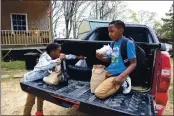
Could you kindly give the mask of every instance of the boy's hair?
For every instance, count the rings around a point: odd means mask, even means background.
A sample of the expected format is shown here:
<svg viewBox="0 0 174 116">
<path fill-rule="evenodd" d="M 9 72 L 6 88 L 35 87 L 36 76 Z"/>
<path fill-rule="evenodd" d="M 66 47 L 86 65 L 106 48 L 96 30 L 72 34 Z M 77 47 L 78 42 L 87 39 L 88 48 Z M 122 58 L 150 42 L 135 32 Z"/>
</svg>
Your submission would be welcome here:
<svg viewBox="0 0 174 116">
<path fill-rule="evenodd" d="M 46 52 L 49 54 L 53 51 L 61 48 L 60 47 L 58 44 L 50 43 L 52 44 L 49 44 L 46 48 Z"/>
<path fill-rule="evenodd" d="M 123 28 L 124 31 L 125 29 L 125 25 L 123 21 L 119 20 L 117 20 L 110 22 L 109 25 L 113 25 L 112 24 L 121 28 Z"/>
</svg>

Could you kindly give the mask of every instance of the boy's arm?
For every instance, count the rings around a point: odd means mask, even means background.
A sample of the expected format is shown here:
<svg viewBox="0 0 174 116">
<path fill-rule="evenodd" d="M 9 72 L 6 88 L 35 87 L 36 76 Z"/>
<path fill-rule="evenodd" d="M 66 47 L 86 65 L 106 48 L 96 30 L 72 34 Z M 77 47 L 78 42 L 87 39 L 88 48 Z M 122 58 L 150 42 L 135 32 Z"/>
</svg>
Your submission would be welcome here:
<svg viewBox="0 0 174 116">
<path fill-rule="evenodd" d="M 49 70 L 56 66 L 58 63 L 59 62 L 53 60 L 49 62 L 47 61 L 45 62 L 48 62 L 43 64 L 36 68 L 40 68 L 42 70 L 46 70 L 44 71 Z"/>
<path fill-rule="evenodd" d="M 129 61 L 130 61 L 130 64 L 125 71 L 120 74 L 120 75 L 115 78 L 114 82 L 117 82 L 121 84 L 134 69 L 135 69 L 137 62 L 136 58 L 135 45 L 133 41 L 128 41 L 127 44 L 127 52 L 129 53 L 127 53 Z"/>
<path fill-rule="evenodd" d="M 110 62 L 110 58 L 109 57 L 102 54 L 100 54 L 96 53 L 96 58 L 104 62 Z"/>
<path fill-rule="evenodd" d="M 68 54 L 70 55 L 65 55 L 65 59 L 68 60 L 72 59 L 76 59 L 76 55 Z"/>
<path fill-rule="evenodd" d="M 78 56 L 71 54 L 67 55 L 65 55 L 65 59 L 67 60 L 74 59 L 78 59 L 79 60 L 84 59 L 84 56 Z"/>
<path fill-rule="evenodd" d="M 40 70 L 45 70 L 43 71 L 49 70 L 56 66 L 56 65 L 60 63 L 60 59 L 57 59 L 53 60 L 49 58 L 46 56 L 45 57 L 41 57 L 39 60 L 38 64 L 35 66 L 35 70 L 39 69 Z"/>
<path fill-rule="evenodd" d="M 115 78 L 114 83 L 119 83 L 120 85 L 135 68 L 136 66 L 136 58 L 130 60 L 130 64 L 126 70 L 118 76 L 116 77 Z"/>
</svg>

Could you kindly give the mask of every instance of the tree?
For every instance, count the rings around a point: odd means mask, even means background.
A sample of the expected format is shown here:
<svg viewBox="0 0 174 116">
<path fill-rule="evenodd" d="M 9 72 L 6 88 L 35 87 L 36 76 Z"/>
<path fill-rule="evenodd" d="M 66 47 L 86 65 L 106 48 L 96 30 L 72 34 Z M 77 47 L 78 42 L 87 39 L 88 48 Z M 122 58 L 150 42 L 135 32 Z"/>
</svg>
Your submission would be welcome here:
<svg viewBox="0 0 174 116">
<path fill-rule="evenodd" d="M 125 19 L 126 20 L 128 15 L 130 11 L 131 10 L 127 9 L 127 4 L 123 3 L 125 2 L 119 1 L 111 1 L 112 7 L 113 8 L 111 13 L 109 15 L 109 19 L 112 20 L 120 19 L 123 20 Z"/>
<path fill-rule="evenodd" d="M 51 5 L 52 11 L 51 19 L 52 19 L 53 33 L 53 38 L 56 37 L 57 37 L 56 31 L 59 24 L 59 22 L 58 24 L 59 20 L 63 17 L 63 6 L 61 1 L 59 1 L 53 0 Z"/>
<path fill-rule="evenodd" d="M 169 13 L 166 13 L 166 18 L 162 18 L 162 23 L 158 21 L 154 21 L 154 25 L 153 28 L 155 31 L 158 37 L 159 36 L 160 38 L 167 39 L 171 39 L 173 36 L 172 35 L 174 31 L 173 30 L 173 10 L 172 6 L 173 8 L 173 4 L 169 11 Z"/>
<path fill-rule="evenodd" d="M 174 35 L 173 32 L 174 34 L 173 24 L 174 20 L 174 16 L 173 12 L 174 4 L 173 4 L 170 9 L 168 13 L 165 13 L 166 17 L 167 18 L 162 18 L 163 24 L 164 25 L 160 28 L 163 30 L 163 34 L 162 37 L 167 39 L 171 39 Z"/>
<path fill-rule="evenodd" d="M 106 19 L 107 19 L 107 16 L 110 15 L 108 14 L 112 12 L 112 8 L 110 7 L 109 6 L 109 1 L 104 1 L 106 0 L 97 1 L 97 0 L 93 3 L 90 13 L 90 17 L 88 18 L 99 19 L 103 19 L 101 20 Z"/>
<path fill-rule="evenodd" d="M 162 25 L 162 22 L 155 20 L 153 22 L 153 27 L 152 27 L 158 37 L 161 37 L 163 33 L 163 30 L 161 29 Z"/>
<path fill-rule="evenodd" d="M 151 19 L 155 19 L 154 18 L 156 15 L 156 13 L 154 12 L 145 11 L 141 10 L 142 11 L 138 11 L 137 13 L 133 11 L 132 12 L 130 18 L 134 21 L 141 24 L 151 25 L 152 24 L 154 20 Z"/>
<path fill-rule="evenodd" d="M 126 8 L 127 6 L 124 2 L 120 1 L 107 1 L 103 0 L 101 1 L 95 1 L 92 7 L 90 12 L 90 16 L 89 18 L 104 20 L 114 20 L 120 18 L 121 20 L 123 16 L 124 18 L 127 14 L 127 11 L 130 11 Z"/>
<path fill-rule="evenodd" d="M 67 38 L 69 38 L 72 27 L 73 21 L 73 17 L 75 13 L 76 13 L 78 9 L 85 1 L 71 0 L 72 1 L 62 0 L 63 10 L 64 17 L 65 21 L 66 37 Z"/>
<path fill-rule="evenodd" d="M 87 1 L 89 2 L 85 2 L 80 5 L 82 6 L 77 9 L 76 10 L 73 17 L 73 22 L 72 27 L 73 25 L 72 29 L 73 27 L 73 38 L 76 39 L 77 37 L 77 32 L 81 22 L 82 22 L 83 18 L 83 15 L 84 13 L 91 3 L 91 1 Z"/>
<path fill-rule="evenodd" d="M 139 19 L 137 17 L 137 13 L 133 11 L 131 11 L 131 14 L 130 19 L 131 19 L 136 22 L 139 23 Z"/>
<path fill-rule="evenodd" d="M 52 7 L 52 16 L 53 34 L 55 38 L 57 36 L 56 31 L 58 27 L 58 26 L 60 23 L 61 22 L 60 19 L 64 18 L 65 22 L 65 31 L 66 35 L 65 33 L 66 38 L 69 38 L 71 32 L 73 31 L 73 34 L 74 38 L 77 38 L 77 30 L 81 21 L 82 21 L 82 17 L 84 12 L 85 12 L 87 8 L 90 4 L 92 2 L 81 1 L 77 0 L 73 0 L 69 1 L 65 0 L 59 1 L 53 0 L 51 5 Z M 84 7 L 81 7 L 82 6 Z"/>
</svg>

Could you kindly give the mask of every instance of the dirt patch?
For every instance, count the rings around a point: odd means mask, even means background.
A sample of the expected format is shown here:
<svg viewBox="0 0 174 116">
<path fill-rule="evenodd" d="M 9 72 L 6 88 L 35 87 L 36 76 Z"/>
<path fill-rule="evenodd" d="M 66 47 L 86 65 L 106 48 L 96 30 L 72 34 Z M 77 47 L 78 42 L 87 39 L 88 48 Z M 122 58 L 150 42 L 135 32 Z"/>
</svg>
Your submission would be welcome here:
<svg viewBox="0 0 174 116">
<path fill-rule="evenodd" d="M 5 80 L 1 81 L 1 114 L 4 115 L 22 115 L 23 113 L 23 108 L 26 100 L 27 94 L 21 90 L 19 83 L 21 79 L 7 79 L 9 80 Z M 44 114 L 47 115 L 86 115 L 72 108 L 64 108 L 59 106 L 46 101 L 44 101 Z M 36 107 L 35 104 L 32 110 L 32 114 L 34 115 Z"/>
<path fill-rule="evenodd" d="M 165 116 L 170 115 L 174 114 L 173 109 L 173 104 L 169 102 L 168 102 L 166 107 L 163 113 L 163 115 L 167 115 Z"/>
<path fill-rule="evenodd" d="M 173 86 L 171 83 L 169 93 L 169 99 L 165 109 L 163 115 L 173 115 L 174 114 L 173 107 L 173 98 L 174 100 L 173 95 Z M 173 82 L 173 81 L 172 80 L 172 82 Z"/>
</svg>

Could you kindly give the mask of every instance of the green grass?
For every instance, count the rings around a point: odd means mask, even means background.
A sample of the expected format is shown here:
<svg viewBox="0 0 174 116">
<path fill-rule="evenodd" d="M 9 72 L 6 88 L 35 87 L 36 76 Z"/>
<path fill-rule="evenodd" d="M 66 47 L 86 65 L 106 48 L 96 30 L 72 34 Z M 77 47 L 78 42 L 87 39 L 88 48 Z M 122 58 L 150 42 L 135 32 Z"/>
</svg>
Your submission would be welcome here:
<svg viewBox="0 0 174 116">
<path fill-rule="evenodd" d="M 15 78 L 9 77 L 11 78 L 5 78 L 1 79 L 1 82 L 6 82 L 10 81 L 21 80 L 22 82 L 22 78 Z"/>
<path fill-rule="evenodd" d="M 24 72 L 24 73 L 28 71 L 26 70 L 11 70 L 11 71 L 6 69 L 4 70 L 2 70 L 2 75 L 9 75 L 20 74 L 18 73 Z"/>
<path fill-rule="evenodd" d="M 3 80 L 7 80 L 13 77 L 15 74 L 19 74 L 27 72 L 25 69 L 25 62 L 23 61 L 15 61 L 11 62 L 1 62 L 1 66 L 2 70 L 1 74 L 4 75 L 8 75 L 11 77 L 9 78 L 1 79 Z"/>
<path fill-rule="evenodd" d="M 173 91 L 173 84 L 171 88 L 169 91 L 169 100 L 173 105 L 173 98 L 174 100 L 173 96 L 174 92 Z"/>
<path fill-rule="evenodd" d="M 174 84 L 173 86 L 174 82 L 173 84 L 174 79 L 173 81 L 174 77 L 174 75 L 171 80 L 171 82 L 169 92 L 169 101 L 172 105 L 173 103 L 173 98 L 174 100 L 173 96 L 174 98 L 173 94 L 174 94 L 173 88 Z M 172 66 L 174 65 L 173 62 L 173 58 L 171 58 L 171 62 Z M 172 69 L 172 71 L 173 71 L 173 70 Z"/>
<path fill-rule="evenodd" d="M 1 66 L 2 70 L 25 70 L 25 62 L 23 61 L 15 61 L 13 62 L 1 62 Z"/>
<path fill-rule="evenodd" d="M 171 62 L 173 66 L 173 58 L 171 58 Z"/>
</svg>

